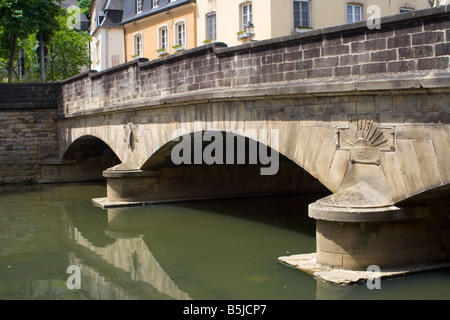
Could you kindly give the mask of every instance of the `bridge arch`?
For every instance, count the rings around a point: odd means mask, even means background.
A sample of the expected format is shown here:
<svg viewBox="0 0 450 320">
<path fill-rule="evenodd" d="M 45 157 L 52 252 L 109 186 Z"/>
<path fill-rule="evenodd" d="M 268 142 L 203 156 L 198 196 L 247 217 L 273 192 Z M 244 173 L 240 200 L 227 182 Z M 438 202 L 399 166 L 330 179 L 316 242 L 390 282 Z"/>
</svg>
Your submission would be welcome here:
<svg viewBox="0 0 450 320">
<path fill-rule="evenodd" d="M 77 181 L 81 181 L 104 180 L 103 171 L 120 163 L 120 159 L 109 145 L 101 139 L 92 135 L 83 135 L 74 140 L 67 148 L 63 154 L 62 161 L 65 165 L 64 174 L 66 180 Z"/>
<path fill-rule="evenodd" d="M 258 133 L 260 139 L 267 143 L 251 138 L 249 132 L 244 136 L 231 131 L 211 130 L 187 132 L 166 142 L 149 157 L 137 171 L 124 170 L 128 166 L 120 165 L 105 172 L 108 179 L 108 201 L 145 202 L 177 201 L 182 200 L 241 197 L 259 195 L 312 193 L 329 193 L 328 189 L 319 181 L 295 162 L 268 145 L 267 141 L 271 140 L 271 146 L 279 145 L 274 136 L 262 138 L 267 132 L 262 131 Z"/>
<path fill-rule="evenodd" d="M 75 160 L 87 158 L 91 158 L 106 157 L 113 159 L 116 163 L 120 160 L 109 144 L 102 140 L 102 139 L 92 135 L 83 135 L 74 140 L 67 148 L 64 152 L 62 158 Z"/>
</svg>

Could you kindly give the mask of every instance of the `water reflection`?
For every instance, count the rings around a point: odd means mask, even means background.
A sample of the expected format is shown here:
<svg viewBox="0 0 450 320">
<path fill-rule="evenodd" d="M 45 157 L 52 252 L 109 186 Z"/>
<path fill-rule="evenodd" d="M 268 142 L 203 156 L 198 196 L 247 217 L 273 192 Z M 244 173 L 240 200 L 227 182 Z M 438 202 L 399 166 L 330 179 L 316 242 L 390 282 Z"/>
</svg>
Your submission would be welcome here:
<svg viewBox="0 0 450 320">
<path fill-rule="evenodd" d="M 92 205 L 91 198 L 104 196 L 105 188 L 103 184 L 65 184 L 44 186 L 38 189 L 5 191 L 0 192 L 0 299 L 149 299 L 153 300 L 174 299 L 180 300 L 199 299 L 245 299 L 264 300 L 319 299 L 436 298 L 449 299 L 450 273 L 443 271 L 423 274 L 408 278 L 381 282 L 383 290 L 368 290 L 364 284 L 350 287 L 341 287 L 316 281 L 311 276 L 277 263 L 277 257 L 288 254 L 315 252 L 315 224 L 306 214 L 307 205 L 323 195 L 244 199 L 196 202 L 154 206 L 103 210 Z M 74 264 L 81 267 L 81 290 L 69 290 L 66 285 L 68 266 Z"/>
</svg>

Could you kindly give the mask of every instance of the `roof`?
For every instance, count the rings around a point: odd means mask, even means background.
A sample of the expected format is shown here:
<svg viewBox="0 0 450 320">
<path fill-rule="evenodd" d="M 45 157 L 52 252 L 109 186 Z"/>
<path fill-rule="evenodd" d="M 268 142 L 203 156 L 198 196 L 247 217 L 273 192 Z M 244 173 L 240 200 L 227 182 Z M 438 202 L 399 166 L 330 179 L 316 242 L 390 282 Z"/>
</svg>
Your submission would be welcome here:
<svg viewBox="0 0 450 320">
<path fill-rule="evenodd" d="M 142 12 L 136 14 L 136 0 L 123 0 L 124 4 L 124 9 L 123 13 L 122 24 L 147 17 L 162 12 L 184 5 L 195 2 L 197 0 L 172 0 L 170 3 L 169 0 L 159 0 L 158 6 L 152 9 L 152 0 L 143 0 L 143 5 Z"/>
<path fill-rule="evenodd" d="M 114 10 L 123 11 L 124 7 L 124 0 L 107 0 L 103 8 L 103 11 L 112 10 Z"/>
</svg>

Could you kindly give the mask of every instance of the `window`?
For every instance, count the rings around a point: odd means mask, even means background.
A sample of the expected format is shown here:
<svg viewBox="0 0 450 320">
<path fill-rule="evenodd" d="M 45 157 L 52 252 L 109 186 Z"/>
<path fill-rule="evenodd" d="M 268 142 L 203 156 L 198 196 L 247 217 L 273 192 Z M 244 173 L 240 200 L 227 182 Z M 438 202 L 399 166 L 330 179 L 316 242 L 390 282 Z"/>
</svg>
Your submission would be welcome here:
<svg viewBox="0 0 450 320">
<path fill-rule="evenodd" d="M 242 23 L 241 30 L 245 30 L 243 29 L 250 23 L 248 22 L 252 22 L 252 4 L 250 3 L 248 4 L 246 4 L 242 5 L 241 9 Z"/>
<path fill-rule="evenodd" d="M 414 9 L 410 8 L 403 7 L 401 8 L 400 9 L 400 13 L 404 13 L 414 11 Z"/>
<path fill-rule="evenodd" d="M 101 54 L 101 49 L 100 40 L 99 38 L 95 44 L 94 51 L 95 64 L 99 65 L 100 64 Z"/>
<path fill-rule="evenodd" d="M 136 0 L 136 13 L 140 13 L 142 12 L 143 4 L 143 0 Z"/>
<path fill-rule="evenodd" d="M 134 36 L 134 57 L 142 57 L 143 55 L 143 47 L 142 34 L 139 33 Z"/>
<path fill-rule="evenodd" d="M 354 4 L 350 5 L 351 4 L 347 5 L 347 19 L 348 23 L 352 23 L 361 21 L 362 20 L 361 11 L 362 13 L 361 6 L 362 5 L 356 5 L 358 4 L 352 5 Z"/>
<path fill-rule="evenodd" d="M 294 0 L 293 4 L 294 6 L 294 28 L 301 27 L 311 27 L 310 8 L 310 1 L 296 0 Z"/>
<path fill-rule="evenodd" d="M 98 26 L 100 26 L 102 24 L 104 17 L 103 15 L 99 15 L 98 17 L 97 15 L 96 24 Z"/>
<path fill-rule="evenodd" d="M 164 26 L 159 28 L 159 49 L 163 49 L 167 50 L 169 46 L 168 31 L 168 27 L 166 26 Z"/>
<path fill-rule="evenodd" d="M 159 0 L 152 0 L 152 8 L 158 7 L 158 4 Z"/>
<path fill-rule="evenodd" d="M 210 14 L 209 13 L 206 17 L 206 40 L 211 40 L 215 41 L 216 39 L 216 14 L 214 13 Z"/>
<path fill-rule="evenodd" d="M 179 22 L 175 23 L 175 45 L 181 47 L 185 47 L 186 43 L 186 30 L 184 20 L 183 22 Z"/>
</svg>

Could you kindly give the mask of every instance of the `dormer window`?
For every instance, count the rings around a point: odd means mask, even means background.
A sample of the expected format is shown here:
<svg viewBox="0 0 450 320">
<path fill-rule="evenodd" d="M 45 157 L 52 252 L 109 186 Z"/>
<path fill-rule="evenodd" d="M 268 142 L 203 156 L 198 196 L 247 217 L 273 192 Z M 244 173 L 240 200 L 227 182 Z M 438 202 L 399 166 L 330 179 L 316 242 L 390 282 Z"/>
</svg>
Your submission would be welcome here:
<svg viewBox="0 0 450 320">
<path fill-rule="evenodd" d="M 100 16 L 100 14 L 97 18 L 97 26 L 100 26 L 102 24 L 104 17 L 105 16 Z"/>
<path fill-rule="evenodd" d="M 136 0 L 136 13 L 141 13 L 143 9 L 143 0 Z"/>
</svg>

